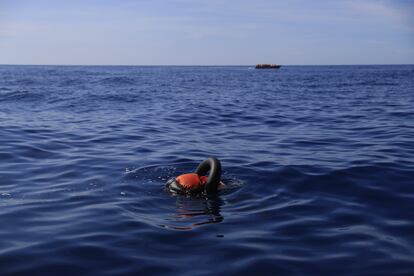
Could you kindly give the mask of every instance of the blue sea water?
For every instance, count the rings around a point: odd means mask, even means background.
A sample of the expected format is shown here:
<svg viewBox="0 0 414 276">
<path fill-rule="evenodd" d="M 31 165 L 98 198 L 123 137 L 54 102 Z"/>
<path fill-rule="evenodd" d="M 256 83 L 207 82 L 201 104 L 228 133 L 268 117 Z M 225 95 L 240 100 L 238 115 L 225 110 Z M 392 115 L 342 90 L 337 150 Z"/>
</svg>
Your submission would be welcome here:
<svg viewBox="0 0 414 276">
<path fill-rule="evenodd" d="M 154 275 L 242 275 L 337 274 L 414 275 L 414 66 L 286 66 L 278 70 L 255 70 L 246 66 L 230 67 L 4 66 L 0 66 L 0 274 L 63 275 Z M 193 170 L 207 156 L 215 156 L 221 160 L 227 189 L 215 196 L 191 197 L 172 195 L 163 188 L 168 177 Z"/>
</svg>

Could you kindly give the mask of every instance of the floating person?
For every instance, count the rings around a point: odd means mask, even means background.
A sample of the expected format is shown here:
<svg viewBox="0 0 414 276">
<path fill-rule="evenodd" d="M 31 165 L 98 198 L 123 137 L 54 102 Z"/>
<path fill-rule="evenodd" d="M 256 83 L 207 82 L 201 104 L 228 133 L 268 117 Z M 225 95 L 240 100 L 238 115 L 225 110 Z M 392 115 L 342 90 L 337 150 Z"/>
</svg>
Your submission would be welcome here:
<svg viewBox="0 0 414 276">
<path fill-rule="evenodd" d="M 209 157 L 209 158 L 200 163 L 196 169 L 195 173 L 191 173 L 183 174 L 179 176 L 169 179 L 166 184 L 167 189 L 171 191 L 171 192 L 189 194 L 213 194 L 220 190 L 225 189 L 225 184 L 221 180 L 221 164 L 219 160 L 213 157 Z M 209 172 L 208 176 L 205 175 Z"/>
</svg>

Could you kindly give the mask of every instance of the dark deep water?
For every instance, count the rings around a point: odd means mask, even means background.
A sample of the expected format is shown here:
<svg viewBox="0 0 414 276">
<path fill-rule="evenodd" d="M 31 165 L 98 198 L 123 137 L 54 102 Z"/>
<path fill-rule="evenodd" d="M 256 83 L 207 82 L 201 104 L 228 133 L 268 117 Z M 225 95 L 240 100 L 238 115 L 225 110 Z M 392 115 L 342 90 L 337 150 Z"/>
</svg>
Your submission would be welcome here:
<svg viewBox="0 0 414 276">
<path fill-rule="evenodd" d="M 0 66 L 0 274 L 64 275 L 167 274 L 175 275 L 306 274 L 379 274 L 390 275 L 414 273 L 414 66 L 287 66 L 277 70 L 256 70 L 246 67 L 150 67 Z M 211 198 L 192 198 L 171 195 L 163 189 L 165 181 L 170 176 L 193 170 L 200 161 L 211 154 L 221 159 L 229 189 Z"/>
</svg>

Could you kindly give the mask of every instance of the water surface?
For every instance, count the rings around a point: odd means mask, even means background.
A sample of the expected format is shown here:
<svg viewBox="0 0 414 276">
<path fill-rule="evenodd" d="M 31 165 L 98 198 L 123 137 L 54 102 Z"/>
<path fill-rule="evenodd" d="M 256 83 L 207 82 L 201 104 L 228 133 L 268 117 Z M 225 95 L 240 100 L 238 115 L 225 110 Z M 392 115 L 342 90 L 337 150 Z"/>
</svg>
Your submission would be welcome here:
<svg viewBox="0 0 414 276">
<path fill-rule="evenodd" d="M 414 274 L 414 66 L 286 66 L 278 70 L 255 70 L 248 67 L 118 67 L 46 66 L 0 66 L 0 234 L 0 274 L 71 275 L 78 274 L 113 275 L 120 274 L 223 275 L 258 274 L 262 275 L 291 274 Z M 206 156 L 217 156 L 221 161 L 229 188 L 216 196 L 193 198 L 171 195 L 163 189 L 168 177 L 193 170 Z"/>
</svg>

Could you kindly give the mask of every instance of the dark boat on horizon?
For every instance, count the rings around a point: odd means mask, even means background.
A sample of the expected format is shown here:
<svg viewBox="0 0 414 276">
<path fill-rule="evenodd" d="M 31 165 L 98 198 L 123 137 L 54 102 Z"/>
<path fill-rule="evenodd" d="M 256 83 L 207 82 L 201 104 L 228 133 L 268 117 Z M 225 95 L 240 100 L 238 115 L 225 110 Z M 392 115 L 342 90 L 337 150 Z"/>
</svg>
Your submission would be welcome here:
<svg viewBox="0 0 414 276">
<path fill-rule="evenodd" d="M 279 69 L 281 66 L 282 65 L 272 64 L 257 64 L 255 67 L 255 69 Z"/>
</svg>

